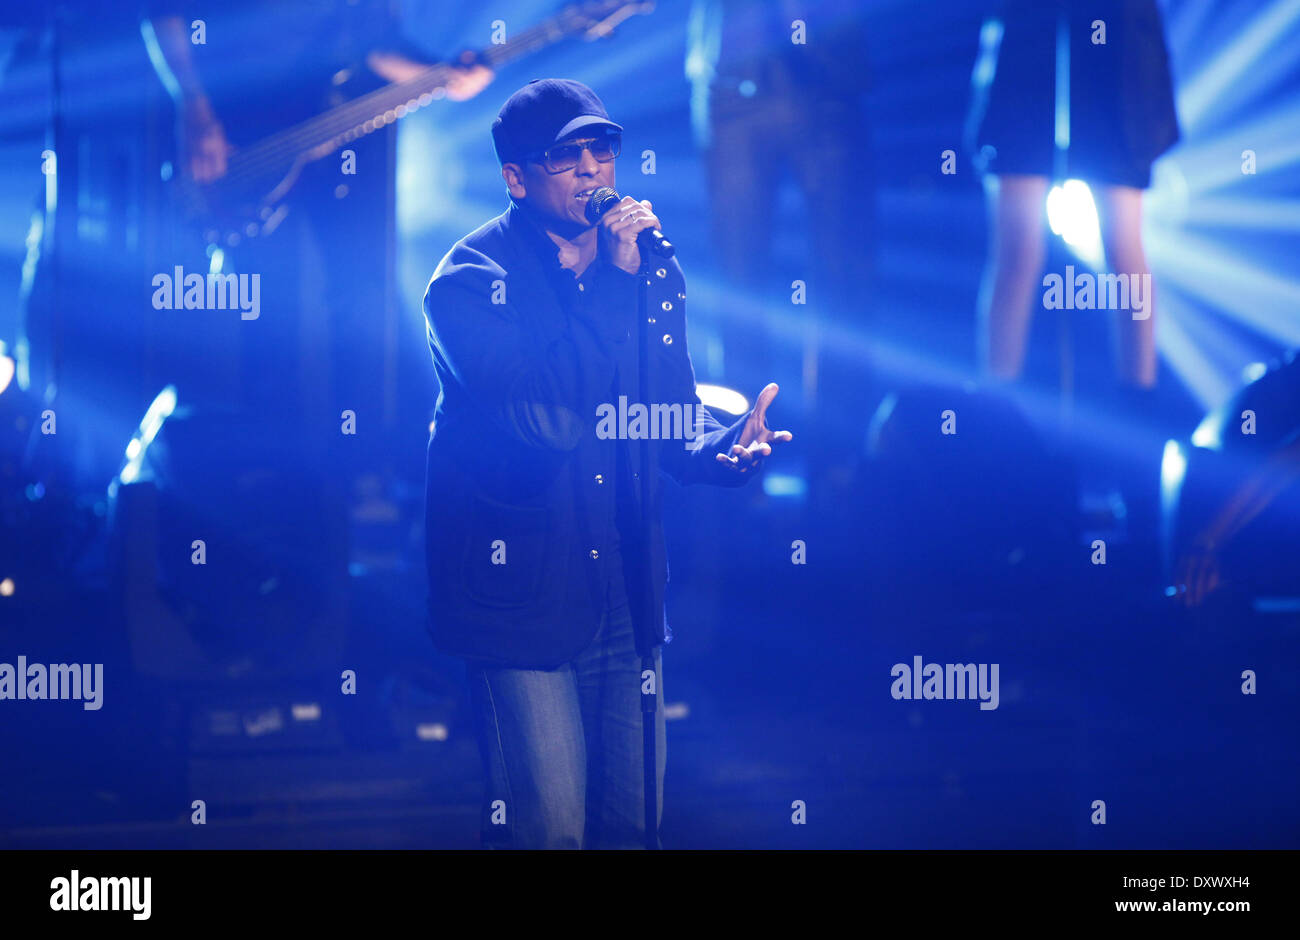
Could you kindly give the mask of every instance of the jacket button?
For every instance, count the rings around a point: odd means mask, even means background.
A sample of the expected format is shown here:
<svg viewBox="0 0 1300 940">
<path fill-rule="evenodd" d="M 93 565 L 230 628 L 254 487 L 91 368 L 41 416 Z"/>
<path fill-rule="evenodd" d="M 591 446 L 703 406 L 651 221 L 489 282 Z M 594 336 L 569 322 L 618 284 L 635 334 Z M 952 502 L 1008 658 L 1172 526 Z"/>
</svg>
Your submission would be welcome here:
<svg viewBox="0 0 1300 940">
<path fill-rule="evenodd" d="M 585 284 L 579 282 L 578 287 L 579 291 L 585 291 Z"/>
<path fill-rule="evenodd" d="M 671 345 L 673 341 L 671 335 L 665 333 L 662 338 L 662 342 L 666 345 Z"/>
<path fill-rule="evenodd" d="M 599 555 L 597 549 L 592 549 L 589 554 L 592 559 L 598 559 Z"/>
<path fill-rule="evenodd" d="M 667 277 L 667 272 L 665 268 L 661 267 L 654 272 L 661 279 Z"/>
<path fill-rule="evenodd" d="M 598 473 L 594 476 L 595 483 L 599 485 L 603 483 L 603 475 Z"/>
<path fill-rule="evenodd" d="M 661 307 L 665 312 L 673 310 L 673 304 L 669 301 L 666 300 L 662 302 Z"/>
</svg>

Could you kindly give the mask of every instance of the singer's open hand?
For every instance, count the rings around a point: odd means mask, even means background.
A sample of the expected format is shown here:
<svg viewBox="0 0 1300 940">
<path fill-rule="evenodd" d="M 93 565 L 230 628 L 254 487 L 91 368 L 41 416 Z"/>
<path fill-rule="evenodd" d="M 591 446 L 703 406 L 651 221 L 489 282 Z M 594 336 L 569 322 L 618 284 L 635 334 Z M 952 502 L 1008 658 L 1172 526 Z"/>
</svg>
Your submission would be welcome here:
<svg viewBox="0 0 1300 940">
<path fill-rule="evenodd" d="M 761 466 L 762 460 L 772 452 L 772 443 L 778 441 L 792 441 L 791 431 L 772 431 L 766 425 L 766 411 L 780 389 L 776 383 L 769 383 L 760 393 L 748 420 L 743 429 L 738 443 L 732 447 L 730 455 L 718 453 L 715 458 L 739 473 L 746 473 Z"/>
<path fill-rule="evenodd" d="M 647 200 L 638 201 L 629 196 L 625 196 L 601 217 L 600 224 L 603 248 L 612 264 L 628 273 L 635 275 L 640 270 L 641 258 L 636 239 L 640 232 L 647 229 L 653 230 L 660 227 L 660 220 L 653 214 L 651 202 Z"/>
</svg>

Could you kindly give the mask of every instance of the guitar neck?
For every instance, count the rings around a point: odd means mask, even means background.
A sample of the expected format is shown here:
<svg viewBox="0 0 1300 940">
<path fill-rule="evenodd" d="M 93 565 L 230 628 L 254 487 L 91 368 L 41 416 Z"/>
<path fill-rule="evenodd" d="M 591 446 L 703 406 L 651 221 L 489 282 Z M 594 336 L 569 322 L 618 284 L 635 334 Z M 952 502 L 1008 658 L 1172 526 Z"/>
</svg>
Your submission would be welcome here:
<svg viewBox="0 0 1300 940">
<path fill-rule="evenodd" d="M 270 164 L 298 159 L 314 160 L 324 157 L 344 144 L 380 129 L 444 96 L 446 86 L 456 69 L 451 64 L 436 64 L 405 81 L 387 85 L 256 143 L 232 155 L 228 170 L 229 179 L 252 176 L 261 172 Z M 512 61 L 551 45 L 577 33 L 591 32 L 591 18 L 577 7 L 570 8 L 502 43 L 492 45 L 477 55 L 477 61 L 495 70 Z M 627 15 L 644 10 L 632 8 Z M 634 8 L 642 5 L 631 3 L 624 6 Z"/>
</svg>

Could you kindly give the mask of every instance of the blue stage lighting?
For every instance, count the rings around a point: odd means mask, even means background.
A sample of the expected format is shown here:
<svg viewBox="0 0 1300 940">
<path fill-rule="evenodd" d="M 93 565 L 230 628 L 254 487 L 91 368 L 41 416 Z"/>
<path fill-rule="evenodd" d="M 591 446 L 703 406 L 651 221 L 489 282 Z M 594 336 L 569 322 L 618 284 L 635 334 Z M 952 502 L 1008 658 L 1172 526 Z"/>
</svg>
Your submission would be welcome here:
<svg viewBox="0 0 1300 940">
<path fill-rule="evenodd" d="M 763 479 L 763 490 L 766 495 L 774 497 L 792 497 L 798 499 L 804 498 L 807 493 L 807 482 L 803 477 L 791 474 L 769 473 Z"/>
<path fill-rule="evenodd" d="M 150 405 L 139 427 L 128 444 L 125 453 L 125 460 L 116 482 L 127 484 L 135 482 L 139 479 L 145 453 L 168 417 L 175 411 L 177 400 L 175 385 L 168 385 L 159 394 Z"/>
<path fill-rule="evenodd" d="M 747 398 L 737 391 L 722 386 L 709 384 L 696 384 L 696 391 L 702 403 L 706 408 L 715 409 L 739 416 L 746 413 L 750 407 Z"/>
</svg>

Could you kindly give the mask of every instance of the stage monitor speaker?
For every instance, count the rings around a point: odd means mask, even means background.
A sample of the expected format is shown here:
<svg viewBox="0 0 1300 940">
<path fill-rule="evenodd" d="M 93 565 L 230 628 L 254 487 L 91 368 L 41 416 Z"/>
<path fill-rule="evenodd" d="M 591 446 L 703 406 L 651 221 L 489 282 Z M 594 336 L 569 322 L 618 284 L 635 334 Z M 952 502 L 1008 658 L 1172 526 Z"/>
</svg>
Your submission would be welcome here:
<svg viewBox="0 0 1300 940">
<path fill-rule="evenodd" d="M 864 493 L 869 510 L 862 526 L 874 564 L 896 584 L 899 603 L 952 603 L 962 607 L 1010 603 L 1058 575 L 1078 533 L 1073 466 L 1050 451 L 1039 434 L 1012 401 L 968 386 L 918 386 L 887 393 L 872 419 L 867 440 Z"/>
<path fill-rule="evenodd" d="M 141 674 L 162 679 L 226 681 L 317 677 L 338 667 L 348 619 L 348 545 L 346 500 L 342 489 L 319 459 L 320 452 L 294 433 L 263 427 L 254 415 L 178 413 L 167 420 L 150 445 L 138 480 L 116 485 L 111 510 L 111 543 L 130 640 L 132 663 Z"/>
</svg>

